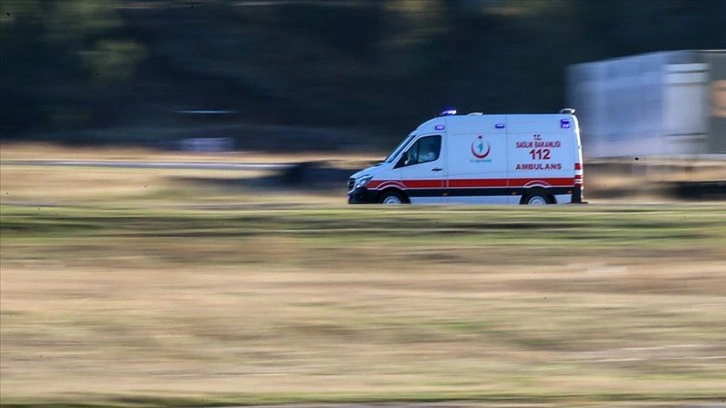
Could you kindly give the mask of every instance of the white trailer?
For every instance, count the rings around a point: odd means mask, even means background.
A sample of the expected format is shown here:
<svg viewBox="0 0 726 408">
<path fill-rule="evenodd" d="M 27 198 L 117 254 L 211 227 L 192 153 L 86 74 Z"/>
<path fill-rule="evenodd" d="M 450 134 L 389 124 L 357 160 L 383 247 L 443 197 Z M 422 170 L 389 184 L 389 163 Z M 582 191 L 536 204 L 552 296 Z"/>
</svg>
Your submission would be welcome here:
<svg viewBox="0 0 726 408">
<path fill-rule="evenodd" d="M 567 105 L 575 108 L 582 125 L 581 133 L 585 158 L 678 156 L 687 155 L 726 155 L 726 50 L 700 51 L 685 50 L 653 53 L 574 65 L 569 67 L 567 73 Z"/>
</svg>

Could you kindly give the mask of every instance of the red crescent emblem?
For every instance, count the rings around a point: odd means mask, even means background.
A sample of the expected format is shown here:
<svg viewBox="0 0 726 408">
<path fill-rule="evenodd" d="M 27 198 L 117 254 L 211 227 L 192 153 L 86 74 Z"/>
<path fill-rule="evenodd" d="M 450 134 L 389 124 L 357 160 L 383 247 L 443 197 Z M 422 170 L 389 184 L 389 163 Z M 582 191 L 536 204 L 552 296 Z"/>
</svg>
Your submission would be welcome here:
<svg viewBox="0 0 726 408">
<path fill-rule="evenodd" d="M 477 153 L 476 150 L 475 145 L 477 144 L 477 140 L 483 147 L 483 142 L 481 134 L 471 145 L 471 152 L 475 157 L 479 159 L 483 159 L 487 157 L 489 155 L 491 148 L 489 143 L 487 141 L 487 150 L 483 153 Z"/>
</svg>

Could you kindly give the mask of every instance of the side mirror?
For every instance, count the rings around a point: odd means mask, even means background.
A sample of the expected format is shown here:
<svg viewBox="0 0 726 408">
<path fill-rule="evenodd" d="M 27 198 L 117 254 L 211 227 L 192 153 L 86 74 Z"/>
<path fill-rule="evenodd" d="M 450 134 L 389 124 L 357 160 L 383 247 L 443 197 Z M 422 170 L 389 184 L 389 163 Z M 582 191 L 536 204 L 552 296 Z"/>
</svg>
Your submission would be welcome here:
<svg viewBox="0 0 726 408">
<path fill-rule="evenodd" d="M 398 168 L 405 166 L 407 161 L 408 151 L 404 151 L 399 160 L 394 167 L 395 168 L 393 169 Z"/>
</svg>

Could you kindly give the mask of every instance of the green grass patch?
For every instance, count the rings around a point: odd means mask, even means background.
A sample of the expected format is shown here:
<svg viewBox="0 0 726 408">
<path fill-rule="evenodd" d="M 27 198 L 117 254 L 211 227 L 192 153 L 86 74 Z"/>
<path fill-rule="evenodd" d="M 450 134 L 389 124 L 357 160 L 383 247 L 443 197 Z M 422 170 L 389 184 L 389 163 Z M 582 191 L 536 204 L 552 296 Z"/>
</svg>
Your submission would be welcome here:
<svg viewBox="0 0 726 408">
<path fill-rule="evenodd" d="M 120 209 L 3 206 L 1 230 L 5 239 L 64 236 L 113 238 L 131 235 L 148 237 L 213 238 L 259 236 L 284 236 L 316 242 L 334 241 L 339 242 L 376 241 L 391 243 L 419 244 L 470 241 L 474 244 L 501 245 L 518 245 L 523 244 L 545 246 L 576 244 L 585 250 L 589 245 L 629 246 L 635 243 L 646 246 L 683 244 L 720 245 L 726 240 L 726 209 L 718 206 L 678 206 L 627 209 L 619 208 L 553 208 L 527 210 L 498 207 L 491 209 L 450 208 L 433 210 L 426 208 L 406 208 L 391 210 L 379 208 L 359 209 L 344 207 L 263 210 L 209 211 L 174 209 Z"/>
</svg>

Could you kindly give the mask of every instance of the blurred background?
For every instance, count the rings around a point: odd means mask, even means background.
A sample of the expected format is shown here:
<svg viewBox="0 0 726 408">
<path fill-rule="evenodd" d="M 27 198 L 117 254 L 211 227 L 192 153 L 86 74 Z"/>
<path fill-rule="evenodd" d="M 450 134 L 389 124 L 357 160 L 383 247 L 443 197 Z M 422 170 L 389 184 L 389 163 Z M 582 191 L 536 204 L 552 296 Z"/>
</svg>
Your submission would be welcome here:
<svg viewBox="0 0 726 408">
<path fill-rule="evenodd" d="M 446 107 L 494 113 L 554 112 L 578 99 L 568 95 L 568 67 L 574 64 L 638 54 L 679 50 L 706 50 L 723 48 L 726 43 L 726 0 L 622 0 L 600 1 L 570 0 L 247 0 L 230 1 L 204 0 L 5 0 L 1 2 L 0 131 L 3 140 L 37 140 L 87 144 L 131 144 L 158 147 L 176 147 L 186 138 L 224 138 L 227 147 L 268 151 L 388 149 L 416 125 Z"/>
<path fill-rule="evenodd" d="M 183 407 L 332 403 L 391 406 L 393 400 L 417 407 L 559 406 L 564 407 L 723 407 L 726 384 L 726 159 L 726 0 L 0 0 L 0 406 Z M 574 106 L 582 126 L 588 206 L 384 208 L 346 205 L 347 177 L 382 156 L 419 124 L 446 108 L 489 113 L 552 113 Z"/>
</svg>

